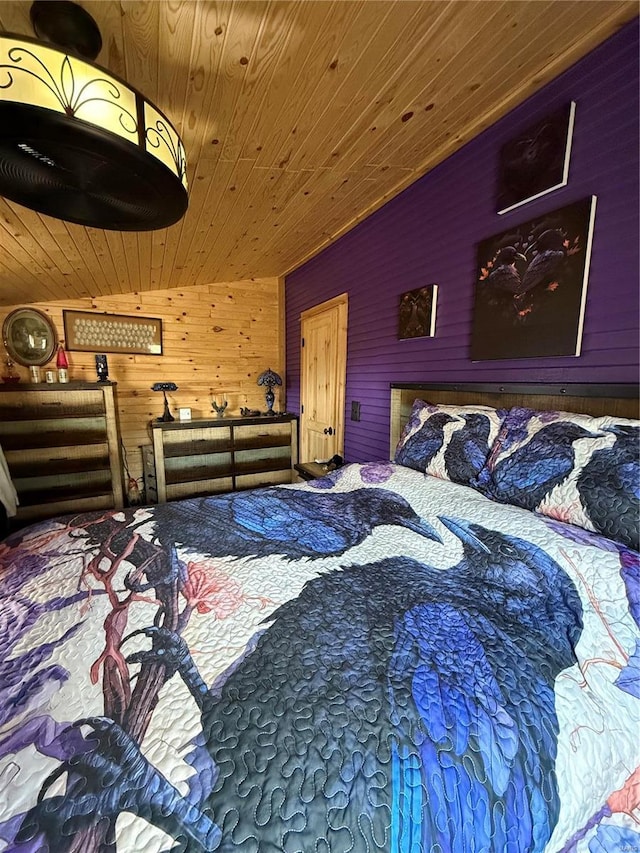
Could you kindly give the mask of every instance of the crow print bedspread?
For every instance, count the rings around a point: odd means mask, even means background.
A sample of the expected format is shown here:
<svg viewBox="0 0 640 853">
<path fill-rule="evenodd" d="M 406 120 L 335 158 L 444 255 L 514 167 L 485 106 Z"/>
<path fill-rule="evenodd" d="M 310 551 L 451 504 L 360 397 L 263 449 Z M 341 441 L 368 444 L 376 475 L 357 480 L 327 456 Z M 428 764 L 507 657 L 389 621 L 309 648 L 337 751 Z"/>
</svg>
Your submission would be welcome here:
<svg viewBox="0 0 640 853">
<path fill-rule="evenodd" d="M 519 508 L 498 504 L 465 487 L 392 464 L 350 465 L 319 481 L 131 510 L 66 517 L 27 528 L 0 545 L 0 684 L 0 850 L 141 853 L 174 850 L 256 853 L 410 853 L 459 851 L 497 853 L 640 851 L 640 572 L 638 555 L 612 541 Z"/>
</svg>

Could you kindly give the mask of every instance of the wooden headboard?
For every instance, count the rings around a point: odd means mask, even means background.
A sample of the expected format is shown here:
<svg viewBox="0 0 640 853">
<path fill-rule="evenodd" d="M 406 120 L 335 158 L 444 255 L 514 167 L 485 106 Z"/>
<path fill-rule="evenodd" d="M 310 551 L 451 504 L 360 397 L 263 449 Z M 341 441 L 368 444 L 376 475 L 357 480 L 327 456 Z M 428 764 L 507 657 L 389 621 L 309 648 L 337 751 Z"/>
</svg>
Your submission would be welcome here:
<svg viewBox="0 0 640 853">
<path fill-rule="evenodd" d="M 477 404 L 501 408 L 521 406 L 538 410 L 578 412 L 595 416 L 608 415 L 631 418 L 639 418 L 638 386 L 634 384 L 576 384 L 480 383 L 460 383 L 447 385 L 438 383 L 391 383 L 390 454 L 392 459 L 403 428 L 410 415 L 411 407 L 415 399 L 421 399 L 434 404 L 472 405 Z"/>
</svg>

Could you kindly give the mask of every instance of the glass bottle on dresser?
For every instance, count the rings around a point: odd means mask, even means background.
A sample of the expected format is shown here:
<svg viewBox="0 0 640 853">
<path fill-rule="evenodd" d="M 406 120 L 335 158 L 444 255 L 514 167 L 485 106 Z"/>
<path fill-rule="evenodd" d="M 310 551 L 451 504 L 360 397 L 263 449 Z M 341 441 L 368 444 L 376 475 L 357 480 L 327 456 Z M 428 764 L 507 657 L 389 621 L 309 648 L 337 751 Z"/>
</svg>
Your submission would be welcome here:
<svg viewBox="0 0 640 853">
<path fill-rule="evenodd" d="M 58 382 L 63 383 L 68 383 L 69 379 L 68 374 L 68 360 L 62 344 L 60 344 L 57 353 L 56 364 L 58 375 Z"/>
</svg>

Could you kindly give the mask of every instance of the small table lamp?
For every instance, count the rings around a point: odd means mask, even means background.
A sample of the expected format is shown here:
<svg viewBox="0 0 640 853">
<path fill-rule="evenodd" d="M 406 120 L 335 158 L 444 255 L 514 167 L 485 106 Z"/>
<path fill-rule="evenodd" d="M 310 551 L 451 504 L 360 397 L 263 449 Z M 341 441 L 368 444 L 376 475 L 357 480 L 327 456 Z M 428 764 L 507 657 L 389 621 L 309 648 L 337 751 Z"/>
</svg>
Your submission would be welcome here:
<svg viewBox="0 0 640 853">
<path fill-rule="evenodd" d="M 273 407 L 275 400 L 275 396 L 273 392 L 273 386 L 282 386 L 282 380 L 280 376 L 269 368 L 258 377 L 257 384 L 263 386 L 267 387 L 266 397 L 267 409 L 266 415 L 274 415 Z"/>
<path fill-rule="evenodd" d="M 162 391 L 164 396 L 164 414 L 156 419 L 160 422 L 171 422 L 176 419 L 171 415 L 166 395 L 166 391 L 174 391 L 178 390 L 178 386 L 172 382 L 158 382 L 151 386 L 151 391 Z"/>
</svg>

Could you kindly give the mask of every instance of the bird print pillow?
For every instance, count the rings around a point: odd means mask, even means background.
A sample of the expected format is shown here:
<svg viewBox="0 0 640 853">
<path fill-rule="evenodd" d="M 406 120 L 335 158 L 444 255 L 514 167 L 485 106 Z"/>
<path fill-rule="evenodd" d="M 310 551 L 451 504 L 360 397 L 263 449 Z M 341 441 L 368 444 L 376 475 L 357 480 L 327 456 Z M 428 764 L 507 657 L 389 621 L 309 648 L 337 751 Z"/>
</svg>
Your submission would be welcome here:
<svg viewBox="0 0 640 853">
<path fill-rule="evenodd" d="M 472 485 L 485 465 L 490 449 L 497 437 L 507 411 L 484 406 L 433 405 L 421 400 L 415 400 L 409 418 L 397 447 L 394 460 L 398 464 L 441 478 L 465 485 Z"/>
<path fill-rule="evenodd" d="M 640 505 L 640 421 L 607 416 L 596 418 L 585 415 L 562 412 L 545 412 L 516 407 L 509 411 L 483 470 L 475 485 L 488 496 L 503 503 L 510 503 L 601 534 L 639 551 Z"/>
</svg>

